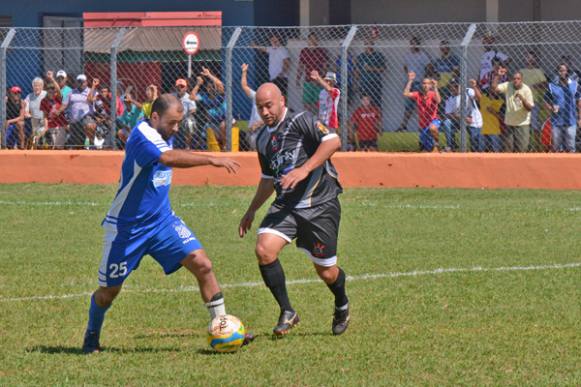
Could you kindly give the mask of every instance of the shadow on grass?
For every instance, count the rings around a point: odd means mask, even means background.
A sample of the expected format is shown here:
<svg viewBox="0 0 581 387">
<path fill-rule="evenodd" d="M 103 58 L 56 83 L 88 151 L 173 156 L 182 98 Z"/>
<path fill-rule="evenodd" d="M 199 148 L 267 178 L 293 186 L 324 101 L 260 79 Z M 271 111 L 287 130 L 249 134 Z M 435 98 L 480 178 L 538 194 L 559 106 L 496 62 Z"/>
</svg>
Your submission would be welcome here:
<svg viewBox="0 0 581 387">
<path fill-rule="evenodd" d="M 194 338 L 205 337 L 206 335 L 205 333 L 187 332 L 154 332 L 150 333 L 139 334 L 134 336 L 135 339 L 151 339 L 152 337 L 159 338 Z"/>
<path fill-rule="evenodd" d="M 52 346 L 38 345 L 26 349 L 26 352 L 31 353 L 36 352 L 48 354 L 56 354 L 79 355 L 85 355 L 80 347 Z M 104 347 L 102 352 L 119 353 L 154 353 L 177 352 L 182 351 L 178 348 L 172 347 L 144 347 L 126 348 L 108 347 Z"/>
</svg>

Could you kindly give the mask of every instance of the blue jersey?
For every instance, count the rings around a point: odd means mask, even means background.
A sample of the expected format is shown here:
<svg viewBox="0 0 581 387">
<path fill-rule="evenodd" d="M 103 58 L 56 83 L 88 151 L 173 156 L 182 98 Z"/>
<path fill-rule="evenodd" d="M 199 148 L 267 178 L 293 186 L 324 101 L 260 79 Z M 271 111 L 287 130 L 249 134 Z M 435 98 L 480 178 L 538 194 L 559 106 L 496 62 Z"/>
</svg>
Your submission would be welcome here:
<svg viewBox="0 0 581 387">
<path fill-rule="evenodd" d="M 169 199 L 169 192 L 172 179 L 172 169 L 160 163 L 159 159 L 162 153 L 172 149 L 171 141 L 165 141 L 157 130 L 151 127 L 147 121 L 142 121 L 132 130 L 126 145 L 125 156 L 122 166 L 119 188 L 109 211 L 102 224 L 115 226 L 116 230 L 136 234 L 146 232 L 160 224 L 173 214 Z"/>
</svg>

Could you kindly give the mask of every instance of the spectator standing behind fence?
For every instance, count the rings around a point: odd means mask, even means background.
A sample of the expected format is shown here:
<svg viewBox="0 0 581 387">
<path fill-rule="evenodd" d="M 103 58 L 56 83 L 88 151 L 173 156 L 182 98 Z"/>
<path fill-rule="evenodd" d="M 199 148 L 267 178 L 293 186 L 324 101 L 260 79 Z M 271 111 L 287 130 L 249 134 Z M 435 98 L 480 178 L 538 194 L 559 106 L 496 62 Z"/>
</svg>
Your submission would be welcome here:
<svg viewBox="0 0 581 387">
<path fill-rule="evenodd" d="M 407 77 L 411 73 L 415 73 L 415 77 L 411 85 L 410 91 L 413 92 L 420 91 L 421 89 L 420 79 L 424 79 L 427 65 L 430 63 L 430 58 L 425 51 L 420 48 L 421 40 L 415 36 L 410 39 L 410 51 L 404 57 L 404 71 Z M 416 107 L 416 103 L 411 99 L 406 99 L 403 119 L 398 131 L 406 131 L 410 119 Z"/>
<path fill-rule="evenodd" d="M 493 76 L 497 73 L 494 70 L 495 63 L 500 63 L 505 66 L 510 62 L 509 56 L 498 50 L 494 47 L 495 39 L 493 35 L 488 33 L 483 37 L 482 42 L 485 51 L 481 58 L 479 81 L 481 90 L 484 91 L 488 90 L 491 84 Z"/>
<path fill-rule="evenodd" d="M 247 80 L 248 64 L 245 63 L 241 65 L 241 86 L 243 90 L 251 102 L 251 112 L 250 117 L 248 123 L 247 140 L 251 150 L 256 150 L 256 137 L 258 133 L 258 129 L 264 125 L 257 111 L 256 102 L 256 92 L 248 84 Z"/>
<path fill-rule="evenodd" d="M 444 118 L 442 124 L 446 139 L 446 146 L 444 149 L 446 152 L 457 151 L 458 149 L 456 138 L 456 134 L 460 126 L 460 86 L 456 80 L 453 80 L 448 83 L 447 92 L 448 97 L 445 99 Z"/>
<path fill-rule="evenodd" d="M 40 108 L 41 101 L 45 98 L 47 93 L 44 89 L 44 82 L 42 78 L 37 77 L 32 80 L 32 92 L 27 95 L 24 100 L 25 104 L 25 117 L 30 119 L 32 130 L 32 136 L 29 143 L 26 146 L 26 148 L 36 147 L 46 142 L 44 138 L 46 131 L 44 118 L 44 114 Z"/>
<path fill-rule="evenodd" d="M 112 112 L 111 105 L 113 100 L 113 96 L 110 87 L 100 84 L 99 90 L 94 99 L 94 112 L 92 115 L 96 126 L 94 144 L 97 149 L 107 146 L 112 147 L 110 132 L 116 133 L 115 124 L 112 121 Z M 115 110 L 117 118 L 123 114 L 123 104 L 120 97 L 121 91 L 119 87 L 117 87 L 117 94 L 115 104 Z"/>
<path fill-rule="evenodd" d="M 179 126 L 178 132 L 175 138 L 174 145 L 175 149 L 191 149 L 193 144 L 194 136 L 196 136 L 197 128 L 197 122 L 195 116 L 197 112 L 197 104 L 195 98 L 188 92 L 188 82 L 182 78 L 178 78 L 175 83 L 175 91 L 172 95 L 176 96 L 183 106 L 184 112 L 183 118 Z M 194 97 L 197 93 L 193 93 Z M 199 141 L 195 141 L 197 145 Z"/>
<path fill-rule="evenodd" d="M 221 149 L 226 145 L 226 127 L 225 123 L 226 109 L 226 102 L 224 96 L 225 90 L 224 85 L 220 79 L 211 73 L 208 68 L 203 67 L 200 75 L 197 79 L 197 84 L 191 94 L 191 98 L 195 98 L 200 107 L 202 113 L 204 123 L 202 132 L 202 136 L 206 141 L 202 142 L 203 149 L 207 149 L 208 135 L 212 133 Z M 205 91 L 198 91 L 202 85 L 205 85 Z"/>
<path fill-rule="evenodd" d="M 93 117 L 94 109 L 94 103 L 96 95 L 96 90 L 99 85 L 99 80 L 95 78 L 92 81 L 91 87 L 89 89 L 86 75 L 80 73 L 76 79 L 76 86 L 68 96 L 64 99 L 60 110 L 54 113 L 56 115 L 67 109 L 70 122 L 69 129 L 69 135 L 67 141 L 67 146 L 72 147 L 79 147 L 85 145 L 86 139 L 89 145 L 94 144 L 94 136 L 96 128 L 96 123 Z"/>
<path fill-rule="evenodd" d="M 478 107 L 478 103 L 481 96 L 480 90 L 478 89 L 476 80 L 472 79 L 468 81 L 470 87 L 465 90 L 465 96 L 466 100 L 465 111 L 466 124 L 468 131 L 470 142 L 470 148 L 471 152 L 481 152 L 483 149 L 483 141 L 481 133 L 482 129 L 482 117 Z M 460 127 L 461 111 L 461 105 L 460 86 L 457 80 L 453 80 L 449 82 L 449 87 L 451 95 L 447 98 L 445 105 L 445 119 L 443 123 L 444 130 L 446 137 L 446 151 L 454 151 L 458 149 L 456 139 L 456 133 Z"/>
<path fill-rule="evenodd" d="M 358 84 L 358 90 L 360 95 L 367 95 L 371 97 L 375 106 L 382 106 L 383 80 L 383 74 L 386 68 L 386 60 L 384 55 L 374 49 L 374 42 L 370 38 L 366 43 L 364 52 L 358 55 L 356 59 L 356 77 Z"/>
<path fill-rule="evenodd" d="M 316 34 L 312 31 L 308 36 L 308 46 L 302 49 L 299 56 L 299 66 L 297 74 L 296 83 L 298 89 L 302 78 L 304 75 L 303 92 L 303 102 L 305 110 L 309 111 L 317 116 L 317 104 L 321 88 L 318 83 L 311 79 L 310 75 L 312 71 L 316 71 L 320 74 L 326 71 L 329 64 L 329 55 L 326 49 L 318 46 L 319 42 Z"/>
<path fill-rule="evenodd" d="M 72 91 L 72 89 L 67 83 L 68 79 L 65 71 L 61 69 L 57 71 L 56 76 L 56 82 L 52 76 L 52 72 L 47 72 L 47 81 L 55 84 L 56 91 L 61 95 L 63 102 L 67 98 Z"/>
<path fill-rule="evenodd" d="M 149 119 L 151 115 L 151 111 L 153 103 L 158 96 L 158 91 L 157 86 L 151 84 L 146 87 L 145 92 L 146 96 L 146 100 L 142 103 L 132 98 L 132 103 L 142 110 L 144 118 Z"/>
<path fill-rule="evenodd" d="M 253 46 L 263 52 L 267 53 L 269 58 L 268 68 L 269 72 L 269 81 L 278 86 L 285 98 L 287 97 L 288 81 L 288 77 L 290 65 L 290 56 L 288 51 L 285 47 L 281 45 L 281 41 L 277 35 L 274 34 L 269 37 L 270 47 L 265 47 Z"/>
<path fill-rule="evenodd" d="M 338 105 L 340 97 L 340 90 L 335 87 L 336 83 L 336 74 L 328 71 L 323 79 L 315 69 L 311 73 L 311 79 L 319 84 L 322 88 L 319 95 L 319 108 L 318 117 L 321 122 L 326 126 L 337 131 L 339 127 L 338 112 Z"/>
<path fill-rule="evenodd" d="M 139 121 L 143 120 L 144 115 L 142 110 L 135 104 L 130 94 L 126 93 L 124 97 L 124 105 L 123 114 L 119 116 L 116 123 L 117 131 L 117 135 L 119 139 L 124 146 L 130 134 L 132 129 L 136 126 Z"/>
<path fill-rule="evenodd" d="M 411 91 L 412 85 L 417 76 L 413 71 L 408 73 L 408 81 L 404 90 L 403 95 L 414 102 L 417 107 L 418 115 L 420 149 L 426 151 L 439 152 L 439 138 L 438 134 L 441 123 L 438 117 L 438 107 L 441 102 L 441 97 L 438 90 L 437 80 L 426 78 L 423 79 L 420 91 Z"/>
<path fill-rule="evenodd" d="M 577 125 L 581 126 L 581 93 L 577 79 L 571 79 L 569 69 L 566 64 L 563 63 L 558 66 L 558 78 L 549 83 L 548 88 L 544 97 L 545 105 L 551 113 L 552 137 L 553 152 L 575 152 L 575 142 L 577 129 Z"/>
<path fill-rule="evenodd" d="M 354 141 L 358 150 L 371 151 L 378 151 L 378 139 L 381 132 L 381 112 L 379 108 L 372 103 L 372 98 L 368 95 L 363 94 L 361 97 L 361 104 L 353 113 L 350 120 L 352 132 L 354 137 Z"/>
<path fill-rule="evenodd" d="M 469 88 L 466 89 L 466 107 L 467 111 L 466 116 L 466 122 L 470 139 L 470 148 L 471 152 L 482 152 L 484 148 L 484 141 L 482 137 L 482 131 L 483 123 L 482 116 L 479 109 L 479 104 L 482 94 L 475 79 L 469 79 Z"/>
<path fill-rule="evenodd" d="M 62 105 L 62 98 L 58 92 L 54 82 L 51 83 L 47 84 L 46 93 L 46 97 L 41 102 L 40 108 L 44 114 L 45 127 L 47 128 L 50 136 L 53 149 L 64 149 L 66 138 L 67 121 L 64 112 L 58 113 Z"/>
<path fill-rule="evenodd" d="M 438 80 L 439 90 L 443 101 L 446 101 L 450 95 L 450 89 L 448 86 L 451 80 L 460 78 L 460 61 L 459 57 L 453 54 L 449 46 L 449 42 L 443 39 L 440 43 L 440 48 L 441 56 L 431 62 L 428 66 L 435 74 L 434 78 Z"/>
<path fill-rule="evenodd" d="M 483 124 L 482 128 L 483 150 L 487 152 L 500 152 L 502 149 L 502 143 L 500 137 L 504 123 L 504 116 L 502 113 L 502 109 L 504 102 L 497 93 L 490 89 L 488 91 L 481 94 L 480 101 L 480 108 Z"/>
<path fill-rule="evenodd" d="M 6 104 L 6 120 L 4 125 L 6 136 L 6 145 L 10 150 L 16 146 L 20 149 L 24 149 L 25 145 L 25 104 L 21 97 L 22 92 L 20 86 L 12 86 L 9 90 L 9 92 L 5 102 Z"/>
<path fill-rule="evenodd" d="M 111 112 L 111 104 L 113 96 L 110 88 L 105 85 L 101 85 L 98 93 L 95 97 L 94 107 L 99 110 L 101 110 L 103 114 L 110 118 L 112 117 Z M 121 99 L 119 90 L 118 90 L 115 103 L 116 109 L 116 116 L 119 116 L 123 114 L 124 107 Z"/>
<path fill-rule="evenodd" d="M 522 74 L 519 72 L 515 72 L 512 78 L 512 82 L 504 82 L 499 84 L 499 78 L 506 74 L 506 69 L 502 66 L 494 76 L 491 86 L 493 91 L 504 94 L 506 107 L 505 118 L 505 128 L 501 137 L 505 152 L 527 152 L 529 147 L 530 139 L 530 123 L 531 111 L 534 106 L 534 101 L 532 91 L 522 80 Z"/>
<path fill-rule="evenodd" d="M 540 117 L 541 108 L 543 105 L 544 94 L 547 88 L 547 80 L 543 71 L 537 66 L 538 61 L 536 53 L 533 50 L 526 53 L 526 67 L 519 70 L 523 78 L 523 83 L 527 85 L 531 88 L 535 105 L 531 113 L 531 127 L 534 138 L 533 143 L 535 147 L 541 146 L 541 141 L 542 121 Z"/>
</svg>

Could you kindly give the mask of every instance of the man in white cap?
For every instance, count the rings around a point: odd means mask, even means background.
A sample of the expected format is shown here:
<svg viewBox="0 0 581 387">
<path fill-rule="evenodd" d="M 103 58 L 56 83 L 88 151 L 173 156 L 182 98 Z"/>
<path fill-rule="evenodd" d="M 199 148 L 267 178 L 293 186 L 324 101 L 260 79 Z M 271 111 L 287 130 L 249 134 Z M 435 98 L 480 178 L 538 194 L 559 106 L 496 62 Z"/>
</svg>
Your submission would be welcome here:
<svg viewBox="0 0 581 387">
<path fill-rule="evenodd" d="M 66 143 L 70 147 L 82 147 L 85 143 L 85 139 L 88 137 L 90 144 L 93 144 L 96 127 L 96 123 L 93 117 L 94 109 L 93 105 L 96 95 L 96 89 L 99 84 L 99 80 L 95 78 L 92 81 L 91 88 L 88 87 L 87 76 L 84 74 L 79 74 L 76 79 L 76 86 L 63 101 L 61 108 L 54 115 L 56 116 L 63 111 L 68 110 L 68 114 L 70 121 L 69 136 Z"/>
<path fill-rule="evenodd" d="M 335 130 L 339 128 L 338 114 L 337 114 L 340 95 L 340 90 L 335 87 L 337 81 L 335 72 L 327 72 L 324 78 L 321 78 L 317 70 L 313 70 L 310 75 L 312 80 L 320 84 L 323 89 L 321 91 L 319 95 L 319 109 L 318 118 L 327 127 Z"/>
</svg>

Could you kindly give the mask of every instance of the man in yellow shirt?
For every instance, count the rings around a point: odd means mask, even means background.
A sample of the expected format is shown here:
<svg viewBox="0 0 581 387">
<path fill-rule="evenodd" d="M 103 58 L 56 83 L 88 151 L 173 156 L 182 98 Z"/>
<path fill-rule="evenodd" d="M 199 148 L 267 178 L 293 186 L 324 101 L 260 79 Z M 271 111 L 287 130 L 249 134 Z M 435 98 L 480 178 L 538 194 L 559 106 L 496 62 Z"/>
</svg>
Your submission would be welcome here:
<svg viewBox="0 0 581 387">
<path fill-rule="evenodd" d="M 519 71 L 514 73 L 511 82 L 504 82 L 499 84 L 499 79 L 506 74 L 506 68 L 502 67 L 497 70 L 493 78 L 492 85 L 492 90 L 497 93 L 501 93 L 505 95 L 506 111 L 504 121 L 506 127 L 501 136 L 505 152 L 527 152 L 529 147 L 530 139 L 530 134 L 531 112 L 534 107 L 534 101 L 532 91 L 527 85 L 523 83 L 522 75 Z"/>
<path fill-rule="evenodd" d="M 536 53 L 533 51 L 528 51 L 526 57 L 526 67 L 521 69 L 520 72 L 523 78 L 523 82 L 532 89 L 535 106 L 531 112 L 531 127 L 534 138 L 534 146 L 539 145 L 543 119 L 540 117 L 541 113 L 541 106 L 543 106 L 543 100 L 544 94 L 547 88 L 547 80 L 543 70 L 539 68 L 537 64 L 538 62 Z"/>
<path fill-rule="evenodd" d="M 498 95 L 492 91 L 482 94 L 479 101 L 483 124 L 482 129 L 482 133 L 484 141 L 484 152 L 499 152 L 502 150 L 501 135 L 501 128 L 503 117 L 501 113 L 501 109 L 503 104 L 503 100 Z"/>
</svg>

